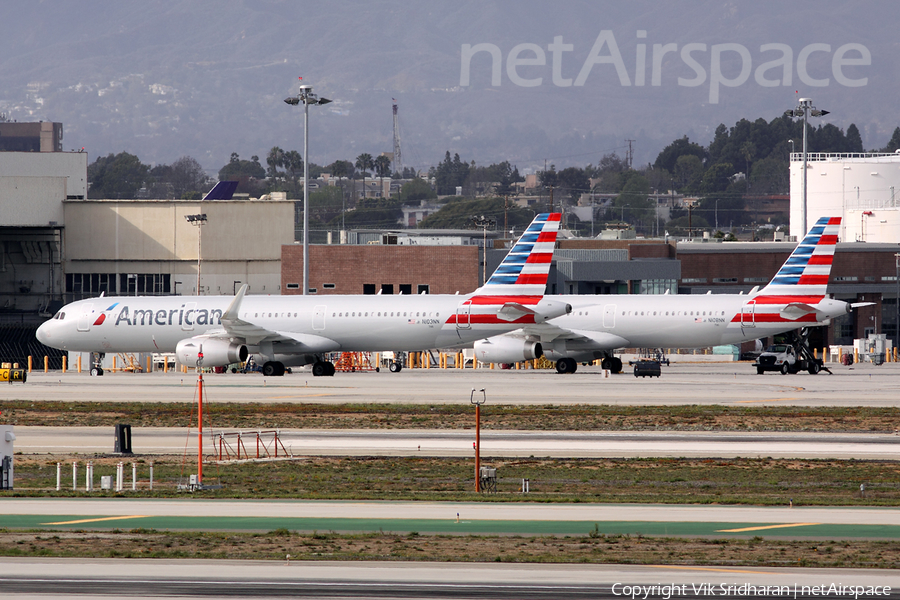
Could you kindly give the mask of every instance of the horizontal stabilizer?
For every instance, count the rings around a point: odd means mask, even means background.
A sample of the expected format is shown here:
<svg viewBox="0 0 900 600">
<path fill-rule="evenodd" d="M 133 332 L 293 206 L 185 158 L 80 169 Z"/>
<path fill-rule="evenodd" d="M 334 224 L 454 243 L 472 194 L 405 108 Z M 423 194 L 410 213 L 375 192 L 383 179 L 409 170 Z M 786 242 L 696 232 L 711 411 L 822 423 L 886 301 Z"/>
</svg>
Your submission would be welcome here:
<svg viewBox="0 0 900 600">
<path fill-rule="evenodd" d="M 521 304 L 512 302 L 507 302 L 498 310 L 497 315 L 499 319 L 509 322 L 514 321 L 524 316 L 536 314 L 535 311 Z"/>
<path fill-rule="evenodd" d="M 787 305 L 779 311 L 782 318 L 793 321 L 811 313 L 818 313 L 817 309 L 805 303 L 794 302 Z"/>
</svg>

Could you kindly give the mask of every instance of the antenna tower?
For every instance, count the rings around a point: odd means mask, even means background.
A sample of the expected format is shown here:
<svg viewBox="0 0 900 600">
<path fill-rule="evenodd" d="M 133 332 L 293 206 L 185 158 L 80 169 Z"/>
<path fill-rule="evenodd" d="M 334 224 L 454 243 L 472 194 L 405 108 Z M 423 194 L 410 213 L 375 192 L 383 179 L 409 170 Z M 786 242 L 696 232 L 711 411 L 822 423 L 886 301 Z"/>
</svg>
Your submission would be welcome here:
<svg viewBox="0 0 900 600">
<path fill-rule="evenodd" d="M 402 164 L 400 142 L 400 136 L 398 114 L 398 108 L 396 100 L 392 98 L 393 122 L 393 155 L 394 171 L 402 174 L 403 170 Z"/>
<path fill-rule="evenodd" d="M 625 140 L 628 145 L 628 149 L 627 149 L 625 158 L 626 168 L 631 169 L 633 162 L 633 148 L 632 144 L 637 140 Z"/>
</svg>

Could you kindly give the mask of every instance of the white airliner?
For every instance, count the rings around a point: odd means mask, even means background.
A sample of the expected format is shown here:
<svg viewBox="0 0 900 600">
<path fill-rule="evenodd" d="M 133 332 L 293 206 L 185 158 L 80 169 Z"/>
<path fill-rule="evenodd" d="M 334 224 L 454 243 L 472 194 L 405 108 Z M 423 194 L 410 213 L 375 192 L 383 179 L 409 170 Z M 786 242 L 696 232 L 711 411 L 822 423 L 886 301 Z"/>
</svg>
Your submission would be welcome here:
<svg viewBox="0 0 900 600">
<path fill-rule="evenodd" d="M 572 312 L 547 323 L 528 325 L 520 330 L 474 343 L 476 356 L 483 362 L 511 363 L 543 356 L 555 362 L 559 373 L 575 372 L 578 362 L 603 359 L 605 367 L 617 372 L 621 370 L 621 360 L 611 356 L 612 350 L 625 347 L 646 348 L 688 348 L 740 343 L 805 327 L 827 325 L 831 319 L 848 313 L 853 305 L 827 297 L 826 292 L 841 219 L 824 217 L 818 220 L 767 286 L 760 290 L 754 288 L 749 294 L 691 295 L 561 295 L 555 297 L 573 307 Z M 819 372 L 818 362 L 809 369 Z"/>
<path fill-rule="evenodd" d="M 243 361 L 252 353 L 266 375 L 283 375 L 287 366 L 313 364 L 313 375 L 334 375 L 334 366 L 322 356 L 332 351 L 414 351 L 459 346 L 566 314 L 572 308 L 560 299 L 543 297 L 560 219 L 559 212 L 537 215 L 486 285 L 467 295 L 394 295 L 262 296 L 246 295 L 246 285 L 234 296 L 106 297 L 82 300 L 67 305 L 37 330 L 37 339 L 46 345 L 63 350 L 98 353 L 117 352 L 175 352 L 178 361 L 183 365 L 222 366 Z M 400 362 L 391 363 L 391 372 L 400 371 Z M 98 366 L 91 373 L 103 374 Z"/>
</svg>

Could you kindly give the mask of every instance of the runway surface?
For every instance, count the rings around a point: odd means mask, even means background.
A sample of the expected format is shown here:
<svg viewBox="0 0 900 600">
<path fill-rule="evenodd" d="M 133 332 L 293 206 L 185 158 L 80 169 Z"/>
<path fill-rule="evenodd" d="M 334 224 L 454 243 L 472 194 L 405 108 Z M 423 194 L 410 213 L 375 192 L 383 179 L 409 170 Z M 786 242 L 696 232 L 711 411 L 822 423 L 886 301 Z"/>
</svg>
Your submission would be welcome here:
<svg viewBox="0 0 900 600">
<path fill-rule="evenodd" d="M 175 596 L 189 598 L 228 597 L 232 598 L 287 597 L 324 598 L 508 598 L 599 599 L 632 597 L 634 585 L 646 586 L 635 597 L 649 599 L 715 597 L 719 598 L 758 597 L 747 593 L 750 586 L 786 586 L 784 597 L 801 598 L 825 596 L 808 592 L 812 587 L 836 585 L 871 588 L 869 596 L 864 593 L 858 598 L 898 598 L 894 589 L 900 582 L 900 572 L 889 570 L 836 569 L 828 571 L 798 568 L 739 568 L 726 566 L 700 567 L 675 566 L 500 564 L 379 562 L 357 563 L 322 562 L 107 559 L 12 559 L 0 561 L 0 584 L 4 598 L 31 598 L 78 594 L 82 598 L 118 596 L 132 598 Z"/>
<path fill-rule="evenodd" d="M 367 501 L 277 501 L 105 499 L 25 499 L 7 498 L 0 501 L 0 527 L 24 529 L 129 529 L 133 528 L 242 531 L 268 531 L 283 528 L 300 531 L 326 531 L 347 532 L 376 531 L 457 534 L 586 535 L 597 525 L 601 533 L 682 536 L 813 538 L 900 539 L 900 508 L 857 508 L 651 505 L 490 503 L 385 502 Z"/>
<path fill-rule="evenodd" d="M 316 377 L 304 372 L 269 379 L 259 374 L 214 374 L 204 377 L 206 394 L 210 402 L 343 403 L 469 404 L 471 389 L 485 389 L 488 405 L 600 404 L 645 405 L 709 404 L 827 406 L 897 406 L 900 401 L 900 362 L 877 366 L 867 363 L 852 366 L 830 365 L 835 374 L 757 375 L 750 363 L 676 363 L 664 368 L 661 378 L 634 378 L 626 366 L 627 373 L 605 377 L 600 367 L 581 367 L 572 375 L 560 375 L 552 371 L 404 369 L 401 373 L 339 373 L 332 377 Z M 25 384 L 0 385 L 0 399 L 88 401 L 192 402 L 196 386 L 195 374 L 157 373 L 148 374 L 112 373 L 96 378 L 83 373 L 32 373 Z"/>
<path fill-rule="evenodd" d="M 593 458 L 610 457 L 746 457 L 894 460 L 900 457 L 900 436 L 891 434 L 688 432 L 555 432 L 482 430 L 481 451 L 484 456 Z M 455 457 L 472 455 L 473 431 L 423 430 L 282 430 L 279 437 L 289 454 L 299 456 L 424 456 Z M 114 427 L 15 427 L 15 450 L 26 454 L 47 453 L 105 453 L 114 450 Z M 132 432 L 132 448 L 136 454 L 179 454 L 197 451 L 197 432 L 182 428 L 133 427 Z M 215 429 L 204 431 L 204 448 L 212 453 L 215 446 Z M 243 430 L 244 445 L 255 455 L 255 431 Z"/>
</svg>

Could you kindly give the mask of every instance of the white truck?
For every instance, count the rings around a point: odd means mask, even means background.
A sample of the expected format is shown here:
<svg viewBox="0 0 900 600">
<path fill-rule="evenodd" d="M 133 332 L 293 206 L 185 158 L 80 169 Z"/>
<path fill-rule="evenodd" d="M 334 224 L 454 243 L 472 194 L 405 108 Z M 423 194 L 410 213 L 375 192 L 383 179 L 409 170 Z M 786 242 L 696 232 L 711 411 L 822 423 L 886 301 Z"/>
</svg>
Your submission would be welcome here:
<svg viewBox="0 0 900 600">
<path fill-rule="evenodd" d="M 822 360 L 807 355 L 790 344 L 776 344 L 768 347 L 756 360 L 754 364 L 758 374 L 762 375 L 767 371 L 777 371 L 784 375 L 789 374 L 795 374 L 802 370 L 806 370 L 809 374 L 816 375 L 824 368 Z"/>
</svg>

